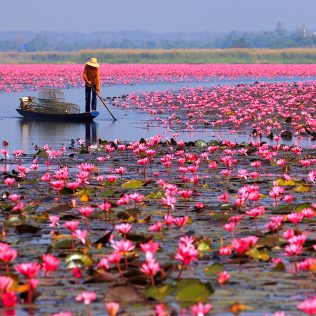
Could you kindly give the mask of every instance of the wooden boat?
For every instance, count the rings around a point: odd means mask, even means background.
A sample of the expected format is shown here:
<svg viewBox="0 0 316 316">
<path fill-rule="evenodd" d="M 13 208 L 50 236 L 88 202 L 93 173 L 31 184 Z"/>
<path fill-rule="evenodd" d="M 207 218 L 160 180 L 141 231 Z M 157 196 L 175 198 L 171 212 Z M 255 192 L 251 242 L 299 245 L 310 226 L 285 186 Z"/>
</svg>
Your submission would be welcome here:
<svg viewBox="0 0 316 316">
<path fill-rule="evenodd" d="M 16 110 L 24 119 L 41 120 L 59 121 L 80 122 L 86 122 L 91 121 L 99 115 L 98 111 L 87 112 L 77 113 L 49 113 L 39 112 L 27 110 L 23 110 L 20 108 L 16 108 Z"/>
<path fill-rule="evenodd" d="M 47 88 L 42 88 L 39 92 L 38 98 L 33 96 L 20 97 L 20 106 L 16 110 L 24 119 L 41 120 L 59 121 L 78 122 L 87 122 L 91 121 L 99 115 L 99 112 L 95 111 L 89 112 L 80 112 L 80 108 L 77 104 L 66 102 L 65 103 L 64 92 L 59 89 L 46 87 Z"/>
</svg>

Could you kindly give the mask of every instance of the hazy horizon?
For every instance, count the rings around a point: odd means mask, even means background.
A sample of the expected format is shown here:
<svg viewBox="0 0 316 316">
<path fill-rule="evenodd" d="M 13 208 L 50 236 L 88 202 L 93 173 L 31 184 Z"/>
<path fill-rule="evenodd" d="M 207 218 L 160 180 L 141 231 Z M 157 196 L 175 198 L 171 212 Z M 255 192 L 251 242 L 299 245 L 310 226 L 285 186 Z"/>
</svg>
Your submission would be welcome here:
<svg viewBox="0 0 316 316">
<path fill-rule="evenodd" d="M 299 2 L 294 0 L 218 0 L 161 0 L 157 2 L 145 0 L 117 0 L 113 2 L 106 2 L 102 0 L 96 0 L 90 4 L 83 0 L 55 0 L 51 2 L 45 2 L 38 0 L 31 0 L 24 2 L 17 0 L 12 0 L 3 5 L 0 14 L 0 31 L 26 31 L 39 32 L 43 31 L 91 33 L 96 32 L 142 31 L 153 33 L 161 33 L 228 32 L 234 30 L 243 32 L 248 31 L 264 31 L 273 30 L 278 22 L 282 22 L 286 29 L 292 30 L 303 25 L 312 30 L 316 30 L 316 21 L 315 17 L 316 1 L 312 0 L 303 0 Z"/>
</svg>

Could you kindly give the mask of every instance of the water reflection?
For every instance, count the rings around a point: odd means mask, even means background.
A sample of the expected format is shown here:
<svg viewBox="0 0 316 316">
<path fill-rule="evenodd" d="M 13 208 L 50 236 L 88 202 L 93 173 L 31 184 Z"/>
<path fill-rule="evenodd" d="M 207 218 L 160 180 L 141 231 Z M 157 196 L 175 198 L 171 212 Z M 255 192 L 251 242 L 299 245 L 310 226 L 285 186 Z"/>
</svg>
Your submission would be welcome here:
<svg viewBox="0 0 316 316">
<path fill-rule="evenodd" d="M 93 122 L 86 122 L 85 125 L 85 138 L 86 144 L 92 144 L 96 143 L 97 139 L 97 123 Z"/>
<path fill-rule="evenodd" d="M 95 143 L 98 137 L 97 133 L 97 129 L 98 125 L 96 122 L 78 123 L 72 122 L 55 122 L 51 121 L 29 120 L 23 119 L 19 120 L 20 130 L 20 137 L 22 144 L 22 148 L 27 149 L 31 148 L 35 146 L 41 146 L 48 144 L 53 147 L 59 147 L 63 144 L 69 145 L 71 139 L 83 139 L 89 144 Z"/>
</svg>

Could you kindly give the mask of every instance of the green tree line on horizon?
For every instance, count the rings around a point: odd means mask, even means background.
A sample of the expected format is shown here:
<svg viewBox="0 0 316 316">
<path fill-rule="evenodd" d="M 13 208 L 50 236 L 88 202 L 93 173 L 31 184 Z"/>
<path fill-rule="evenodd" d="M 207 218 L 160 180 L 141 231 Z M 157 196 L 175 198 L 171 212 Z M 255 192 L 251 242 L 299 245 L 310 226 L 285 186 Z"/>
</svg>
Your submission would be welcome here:
<svg viewBox="0 0 316 316">
<path fill-rule="evenodd" d="M 94 55 L 103 64 L 144 63 L 148 64 L 153 63 L 157 64 L 170 63 L 207 64 L 218 63 L 216 64 L 251 63 L 282 63 L 311 64 L 315 63 L 316 57 L 316 48 L 297 48 L 275 49 L 230 48 L 228 49 L 158 49 L 154 50 L 148 49 L 109 49 L 85 50 L 69 52 L 0 52 L 0 64 L 20 64 L 43 63 L 78 64 L 83 64 Z"/>
<path fill-rule="evenodd" d="M 299 27 L 293 31 L 288 31 L 280 21 L 273 31 L 247 32 L 240 32 L 234 31 L 219 34 L 207 32 L 193 33 L 170 33 L 160 34 L 138 31 L 102 32 L 89 33 L 51 32 L 0 32 L 0 51 L 5 52 L 15 51 L 18 52 L 35 52 L 52 51 L 67 52 L 88 49 L 185 49 L 208 49 L 217 48 L 221 49 L 232 48 L 270 48 L 275 49 L 301 47 L 316 47 L 316 32 L 307 29 L 304 25 Z"/>
</svg>

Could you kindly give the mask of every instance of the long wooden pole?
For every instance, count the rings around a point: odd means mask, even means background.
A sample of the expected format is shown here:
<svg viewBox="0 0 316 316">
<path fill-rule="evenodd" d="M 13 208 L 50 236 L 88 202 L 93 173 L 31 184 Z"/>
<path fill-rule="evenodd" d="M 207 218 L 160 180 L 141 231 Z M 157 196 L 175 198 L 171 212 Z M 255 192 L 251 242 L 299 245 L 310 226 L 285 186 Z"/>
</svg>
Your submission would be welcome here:
<svg viewBox="0 0 316 316">
<path fill-rule="evenodd" d="M 93 86 L 92 87 L 92 88 L 97 95 L 100 100 L 105 107 L 112 117 L 115 122 L 117 120 L 108 108 L 105 102 L 104 103 L 104 99 L 100 96 L 99 96 Z"/>
</svg>

